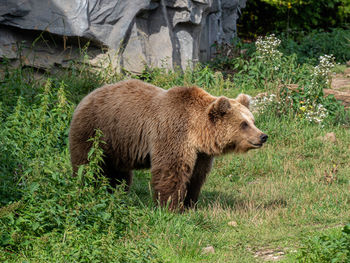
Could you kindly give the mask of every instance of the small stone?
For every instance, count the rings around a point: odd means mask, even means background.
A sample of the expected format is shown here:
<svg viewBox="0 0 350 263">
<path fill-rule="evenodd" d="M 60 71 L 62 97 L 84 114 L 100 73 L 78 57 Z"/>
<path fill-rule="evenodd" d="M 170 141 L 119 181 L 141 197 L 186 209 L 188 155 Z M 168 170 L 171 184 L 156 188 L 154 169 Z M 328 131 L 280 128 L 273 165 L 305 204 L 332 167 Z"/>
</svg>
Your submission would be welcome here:
<svg viewBox="0 0 350 263">
<path fill-rule="evenodd" d="M 241 49 L 240 52 L 240 54 L 245 55 L 247 53 L 248 49 Z M 350 62 L 350 61 L 349 60 L 349 62 Z"/>
<path fill-rule="evenodd" d="M 229 223 L 228 221 L 228 225 L 234 227 L 236 227 L 238 225 L 236 221 L 230 221 Z"/>
<path fill-rule="evenodd" d="M 336 137 L 334 132 L 329 132 L 331 133 L 327 133 L 323 138 L 324 141 L 326 141 L 334 143 L 336 142 Z"/>
<path fill-rule="evenodd" d="M 215 252 L 215 250 L 213 246 L 209 246 L 202 249 L 202 254 L 214 254 Z"/>
</svg>

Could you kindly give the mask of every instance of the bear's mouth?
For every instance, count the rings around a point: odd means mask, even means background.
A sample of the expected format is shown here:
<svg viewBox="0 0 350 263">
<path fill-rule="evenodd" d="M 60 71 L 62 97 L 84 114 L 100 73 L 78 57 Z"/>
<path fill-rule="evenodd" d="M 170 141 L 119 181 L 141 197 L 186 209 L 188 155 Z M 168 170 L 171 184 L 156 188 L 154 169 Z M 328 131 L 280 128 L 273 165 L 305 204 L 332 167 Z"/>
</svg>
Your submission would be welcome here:
<svg viewBox="0 0 350 263">
<path fill-rule="evenodd" d="M 263 144 L 261 143 L 255 143 L 249 142 L 250 144 L 256 148 L 258 148 L 262 147 Z"/>
</svg>

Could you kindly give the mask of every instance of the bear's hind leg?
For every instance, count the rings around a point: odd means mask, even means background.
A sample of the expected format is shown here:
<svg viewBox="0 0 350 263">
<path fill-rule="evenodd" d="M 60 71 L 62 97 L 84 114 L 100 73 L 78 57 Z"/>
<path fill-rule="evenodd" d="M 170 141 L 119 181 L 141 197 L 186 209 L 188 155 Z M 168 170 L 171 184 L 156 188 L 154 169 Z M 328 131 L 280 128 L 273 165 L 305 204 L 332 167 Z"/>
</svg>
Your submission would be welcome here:
<svg viewBox="0 0 350 263">
<path fill-rule="evenodd" d="M 133 176 L 133 172 L 130 170 L 121 170 L 115 167 L 115 163 L 110 159 L 109 158 L 105 158 L 103 168 L 102 166 L 104 176 L 106 176 L 109 180 L 111 187 L 114 188 L 118 185 L 125 181 L 125 191 L 129 191 L 129 189 L 131 185 Z"/>
<path fill-rule="evenodd" d="M 82 142 L 78 142 L 75 140 L 71 139 L 69 144 L 70 150 L 71 160 L 73 172 L 73 176 L 77 176 L 77 173 L 80 166 L 88 163 L 88 158 L 87 160 L 88 153 L 91 147 L 91 142 L 87 142 L 83 143 Z"/>
<path fill-rule="evenodd" d="M 125 182 L 125 191 L 129 191 L 131 186 L 133 177 L 133 173 L 130 169 L 130 171 L 123 171 L 117 170 L 116 172 L 116 176 L 117 177 L 113 178 L 114 186 L 115 187 L 120 184 L 124 182 Z"/>
</svg>

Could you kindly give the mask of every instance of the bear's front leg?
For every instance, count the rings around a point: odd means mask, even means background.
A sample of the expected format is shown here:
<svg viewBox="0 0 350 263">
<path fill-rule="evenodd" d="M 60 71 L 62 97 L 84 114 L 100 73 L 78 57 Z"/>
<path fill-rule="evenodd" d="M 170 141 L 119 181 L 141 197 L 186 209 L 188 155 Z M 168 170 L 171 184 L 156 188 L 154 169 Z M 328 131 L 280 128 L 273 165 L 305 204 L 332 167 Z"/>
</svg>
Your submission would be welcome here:
<svg viewBox="0 0 350 263">
<path fill-rule="evenodd" d="M 152 173 L 152 183 L 151 181 L 153 187 L 155 200 L 158 200 L 161 206 L 169 205 L 169 210 L 176 210 L 183 211 L 184 207 L 184 201 L 187 191 L 187 185 L 193 170 L 193 165 L 186 163 L 178 165 L 167 165 L 163 167 L 152 167 L 151 171 Z"/>
<path fill-rule="evenodd" d="M 194 168 L 193 173 L 187 186 L 187 192 L 184 203 L 185 207 L 194 207 L 198 200 L 199 194 L 202 186 L 205 181 L 207 175 L 209 174 L 212 167 L 213 160 L 214 158 L 204 153 L 198 153 L 196 161 Z"/>
</svg>

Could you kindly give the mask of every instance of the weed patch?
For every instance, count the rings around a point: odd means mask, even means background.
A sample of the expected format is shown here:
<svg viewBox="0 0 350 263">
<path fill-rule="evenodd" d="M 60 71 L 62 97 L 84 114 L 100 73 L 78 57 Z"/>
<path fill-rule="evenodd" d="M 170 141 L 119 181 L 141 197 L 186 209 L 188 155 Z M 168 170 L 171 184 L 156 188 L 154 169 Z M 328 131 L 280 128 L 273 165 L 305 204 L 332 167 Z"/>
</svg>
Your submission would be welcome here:
<svg viewBox="0 0 350 263">
<path fill-rule="evenodd" d="M 349 262 L 350 258 L 350 225 L 348 224 L 340 231 L 328 231 L 329 233 L 322 235 L 314 237 L 308 239 L 297 257 L 298 262 Z"/>
</svg>

